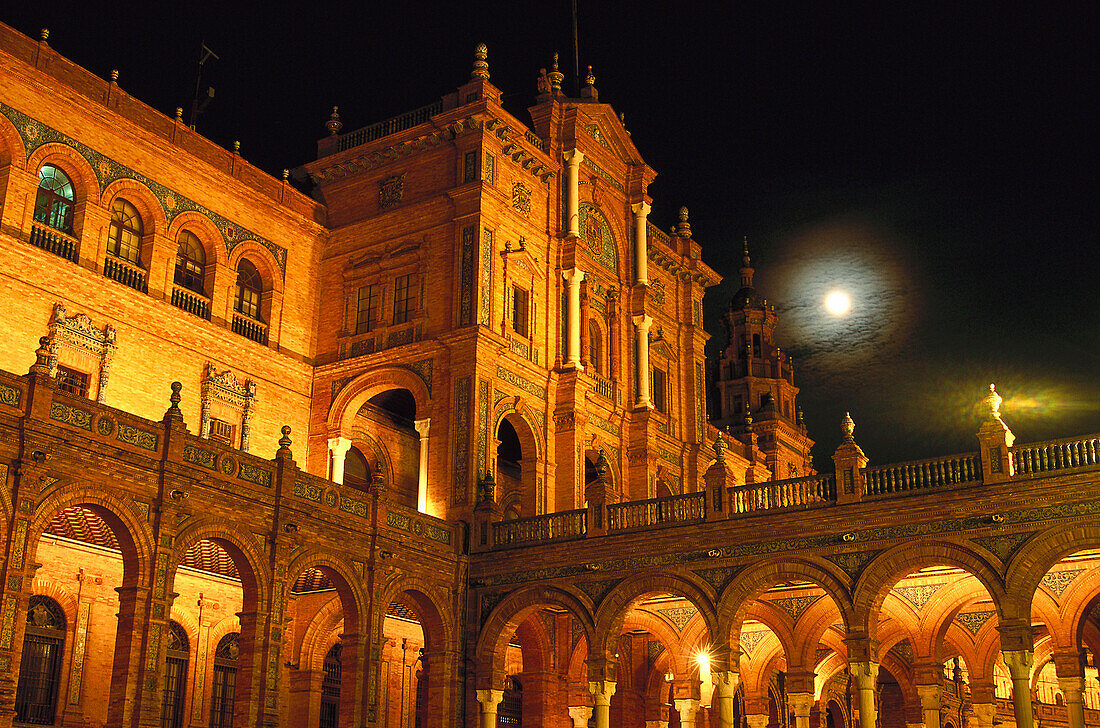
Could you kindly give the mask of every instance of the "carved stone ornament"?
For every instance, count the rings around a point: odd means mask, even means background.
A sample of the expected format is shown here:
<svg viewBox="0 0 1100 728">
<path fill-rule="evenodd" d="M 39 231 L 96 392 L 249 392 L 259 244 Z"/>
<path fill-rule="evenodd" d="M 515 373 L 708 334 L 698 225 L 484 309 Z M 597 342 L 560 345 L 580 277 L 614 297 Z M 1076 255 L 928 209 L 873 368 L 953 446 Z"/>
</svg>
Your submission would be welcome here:
<svg viewBox="0 0 1100 728">
<path fill-rule="evenodd" d="M 379 205 L 380 209 L 387 209 L 400 203 L 403 198 L 403 192 L 405 173 L 389 177 L 379 182 Z"/>
<path fill-rule="evenodd" d="M 521 182 L 519 182 L 513 185 L 512 192 L 512 203 L 515 210 L 525 217 L 529 217 L 531 212 L 531 190 Z"/>
<path fill-rule="evenodd" d="M 219 373 L 212 363 L 208 363 L 204 371 L 203 381 L 201 385 L 201 414 L 200 437 L 209 438 L 211 429 L 211 409 L 215 402 L 220 402 L 235 410 L 235 414 L 240 418 L 241 429 L 240 448 L 243 452 L 249 452 L 250 423 L 256 399 L 257 386 L 252 380 L 238 381 L 236 375 L 230 370 Z"/>
<path fill-rule="evenodd" d="M 71 347 L 77 350 L 89 353 L 99 360 L 98 390 L 96 400 L 101 404 L 105 403 L 111 365 L 116 348 L 116 331 L 110 324 L 105 325 L 102 331 L 94 326 L 89 316 L 82 313 L 69 317 L 64 303 L 59 302 L 54 305 L 52 319 L 48 328 L 49 367 L 51 376 L 56 376 L 60 352 L 65 347 Z"/>
</svg>

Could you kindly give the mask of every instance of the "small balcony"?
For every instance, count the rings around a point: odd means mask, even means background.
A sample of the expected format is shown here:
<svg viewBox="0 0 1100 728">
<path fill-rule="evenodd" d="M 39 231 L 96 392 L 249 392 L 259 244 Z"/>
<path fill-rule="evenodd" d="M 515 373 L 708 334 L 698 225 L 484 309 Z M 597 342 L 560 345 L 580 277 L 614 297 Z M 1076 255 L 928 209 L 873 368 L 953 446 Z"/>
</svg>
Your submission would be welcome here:
<svg viewBox="0 0 1100 728">
<path fill-rule="evenodd" d="M 77 259 L 77 251 L 78 243 L 76 239 L 52 228 L 33 222 L 31 229 L 29 240 L 31 244 L 43 250 L 75 263 Z"/>
<path fill-rule="evenodd" d="M 107 257 L 104 261 L 104 275 L 120 283 L 143 293 L 147 293 L 148 289 L 146 273 L 143 269 L 122 259 L 111 257 Z"/>
<path fill-rule="evenodd" d="M 265 346 L 268 346 L 268 330 L 267 325 L 259 321 L 235 313 L 232 320 L 232 330 L 236 333 L 255 342 Z"/>
<path fill-rule="evenodd" d="M 176 307 L 198 317 L 209 320 L 211 307 L 210 299 L 189 289 L 177 285 L 173 285 L 171 299 L 171 304 Z"/>
</svg>

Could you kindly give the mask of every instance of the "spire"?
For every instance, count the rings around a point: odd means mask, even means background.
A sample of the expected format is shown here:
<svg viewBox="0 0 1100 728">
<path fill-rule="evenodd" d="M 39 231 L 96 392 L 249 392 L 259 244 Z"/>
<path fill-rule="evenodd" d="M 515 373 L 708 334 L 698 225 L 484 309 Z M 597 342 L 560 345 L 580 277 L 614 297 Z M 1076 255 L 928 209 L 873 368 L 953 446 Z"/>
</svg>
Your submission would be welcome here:
<svg viewBox="0 0 1100 728">
<path fill-rule="evenodd" d="M 551 93 L 556 96 L 561 95 L 561 85 L 565 75 L 559 71 L 559 57 L 556 51 L 553 56 L 552 69 L 548 76 L 550 84 Z"/>
<path fill-rule="evenodd" d="M 338 112 L 338 106 L 333 106 L 331 115 L 324 125 L 332 137 L 338 135 L 343 126 L 343 125 Z"/>
<path fill-rule="evenodd" d="M 489 66 L 487 62 L 487 47 L 485 43 L 479 43 L 475 48 L 475 58 L 471 75 L 472 80 L 478 79 L 489 80 L 490 76 L 489 71 Z"/>
<path fill-rule="evenodd" d="M 751 263 L 748 246 L 747 235 L 744 238 L 744 243 L 742 265 L 740 269 L 741 283 L 742 288 L 752 288 L 753 284 L 753 278 L 754 270 L 751 265 Z"/>
</svg>

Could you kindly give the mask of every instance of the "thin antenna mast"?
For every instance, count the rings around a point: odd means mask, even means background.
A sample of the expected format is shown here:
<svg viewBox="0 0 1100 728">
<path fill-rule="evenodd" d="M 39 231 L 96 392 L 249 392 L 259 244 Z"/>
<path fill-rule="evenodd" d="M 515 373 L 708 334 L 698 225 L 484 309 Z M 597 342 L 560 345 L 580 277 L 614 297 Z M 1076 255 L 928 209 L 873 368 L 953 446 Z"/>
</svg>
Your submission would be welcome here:
<svg viewBox="0 0 1100 728">
<path fill-rule="evenodd" d="M 572 0 L 572 34 L 574 57 L 574 78 L 576 93 L 579 96 L 581 80 L 579 67 L 578 23 L 577 0 Z"/>
<path fill-rule="evenodd" d="M 192 105 L 191 109 L 189 125 L 193 131 L 195 128 L 198 115 L 203 112 L 214 96 L 214 91 L 213 87 L 208 87 L 206 93 L 206 98 L 202 100 L 201 106 L 199 100 L 203 69 L 205 64 L 211 57 L 218 61 L 221 58 L 205 45 L 205 40 L 201 44 Z"/>
</svg>

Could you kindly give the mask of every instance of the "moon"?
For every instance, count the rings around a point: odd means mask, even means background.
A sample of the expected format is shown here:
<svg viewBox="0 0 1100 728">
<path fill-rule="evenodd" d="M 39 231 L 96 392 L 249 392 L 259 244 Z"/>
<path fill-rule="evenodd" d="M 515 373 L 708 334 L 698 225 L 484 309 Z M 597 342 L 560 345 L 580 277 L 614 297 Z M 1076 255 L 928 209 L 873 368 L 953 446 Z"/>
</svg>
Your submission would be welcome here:
<svg viewBox="0 0 1100 728">
<path fill-rule="evenodd" d="M 826 296 L 824 302 L 824 306 L 827 312 L 832 315 L 838 317 L 844 316 L 850 312 L 852 303 L 850 296 L 845 292 L 841 290 L 832 290 Z"/>
</svg>

